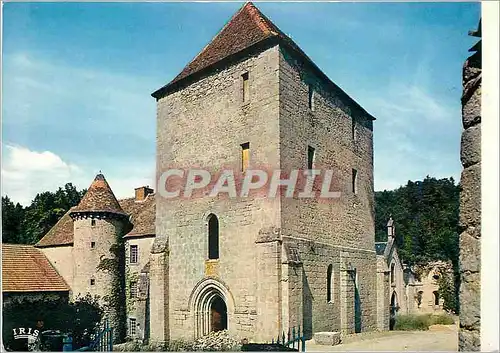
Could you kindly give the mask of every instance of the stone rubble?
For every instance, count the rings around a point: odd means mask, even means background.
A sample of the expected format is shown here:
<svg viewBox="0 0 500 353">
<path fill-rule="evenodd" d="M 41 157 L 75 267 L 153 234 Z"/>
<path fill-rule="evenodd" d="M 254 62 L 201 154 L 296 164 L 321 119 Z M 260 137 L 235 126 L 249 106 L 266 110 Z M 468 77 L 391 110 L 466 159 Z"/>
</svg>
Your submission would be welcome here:
<svg viewBox="0 0 500 353">
<path fill-rule="evenodd" d="M 230 336 L 227 330 L 212 332 L 208 335 L 200 338 L 195 341 L 192 347 L 194 351 L 237 351 L 241 350 L 241 345 L 239 341 L 233 337 Z"/>
</svg>

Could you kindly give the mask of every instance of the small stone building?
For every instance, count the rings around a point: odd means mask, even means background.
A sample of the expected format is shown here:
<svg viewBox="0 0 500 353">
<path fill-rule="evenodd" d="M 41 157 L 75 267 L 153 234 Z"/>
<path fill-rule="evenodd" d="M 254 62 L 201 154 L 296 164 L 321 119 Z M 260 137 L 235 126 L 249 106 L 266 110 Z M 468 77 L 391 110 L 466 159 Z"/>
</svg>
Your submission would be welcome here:
<svg viewBox="0 0 500 353">
<path fill-rule="evenodd" d="M 169 83 L 152 94 L 157 101 L 157 178 L 170 168 L 195 168 L 216 172 L 223 168 L 244 172 L 251 169 L 280 170 L 289 175 L 291 170 L 321 168 L 335 171 L 333 190 L 341 193 L 341 198 L 330 200 L 279 197 L 271 198 L 251 196 L 244 198 L 212 197 L 156 199 L 156 233 L 150 261 L 151 338 L 160 341 L 183 338 L 192 339 L 214 330 L 227 329 L 232 334 L 255 341 L 269 341 L 281 332 L 300 325 L 308 339 L 316 332 L 334 331 L 348 333 L 376 330 L 377 326 L 377 261 L 374 242 L 373 117 L 325 75 L 299 47 L 252 4 L 246 3 L 204 49 Z"/>
<path fill-rule="evenodd" d="M 392 216 L 387 223 L 387 242 L 376 242 L 375 245 L 377 256 L 377 295 L 378 303 L 377 307 L 378 317 L 378 326 L 379 330 L 393 329 L 395 315 L 400 314 L 409 314 L 413 312 L 415 307 L 415 296 L 417 284 L 415 280 L 415 275 L 411 268 L 406 264 L 402 260 L 399 256 L 395 239 L 396 235 L 396 228 Z"/>
<path fill-rule="evenodd" d="M 451 262 L 435 261 L 427 264 L 418 266 L 416 269 L 417 275 L 416 274 L 415 291 L 416 305 L 413 309 L 413 313 L 444 313 L 444 300 L 440 295 L 440 286 L 439 281 L 443 275 L 453 279 L 453 270 Z"/>
</svg>

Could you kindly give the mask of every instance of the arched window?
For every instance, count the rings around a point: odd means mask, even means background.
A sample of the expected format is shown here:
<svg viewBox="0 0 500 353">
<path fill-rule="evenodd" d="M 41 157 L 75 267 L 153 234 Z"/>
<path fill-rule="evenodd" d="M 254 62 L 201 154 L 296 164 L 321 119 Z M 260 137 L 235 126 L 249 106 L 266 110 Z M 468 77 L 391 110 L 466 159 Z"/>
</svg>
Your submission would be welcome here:
<svg viewBox="0 0 500 353">
<path fill-rule="evenodd" d="M 395 284 L 395 265 L 393 262 L 391 265 L 390 273 L 390 277 L 391 285 Z"/>
<path fill-rule="evenodd" d="M 327 272 L 327 302 L 332 302 L 333 276 L 333 266 L 331 263 L 328 267 Z"/>
<path fill-rule="evenodd" d="M 219 259 L 219 225 L 218 218 L 214 214 L 210 214 L 208 218 L 208 254 L 209 259 Z"/>
</svg>

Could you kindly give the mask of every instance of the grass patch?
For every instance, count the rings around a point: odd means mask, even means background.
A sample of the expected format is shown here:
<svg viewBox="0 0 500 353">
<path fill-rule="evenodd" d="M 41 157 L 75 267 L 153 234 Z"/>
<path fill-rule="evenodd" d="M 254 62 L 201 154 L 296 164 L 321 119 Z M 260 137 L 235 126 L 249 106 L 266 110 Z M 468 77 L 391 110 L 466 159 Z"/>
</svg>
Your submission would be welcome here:
<svg viewBox="0 0 500 353">
<path fill-rule="evenodd" d="M 430 317 L 431 322 L 430 325 L 434 325 L 438 324 L 443 325 L 453 325 L 455 322 L 454 318 L 451 315 L 447 314 L 439 314 L 435 315 L 431 315 L 431 319 Z"/>
<path fill-rule="evenodd" d="M 429 326 L 438 324 L 443 325 L 451 325 L 455 322 L 452 316 L 447 314 L 439 314 L 435 315 L 431 314 L 423 314 L 419 315 L 412 314 L 408 315 L 397 315 L 394 330 L 407 331 L 424 330 L 428 330 Z"/>
</svg>

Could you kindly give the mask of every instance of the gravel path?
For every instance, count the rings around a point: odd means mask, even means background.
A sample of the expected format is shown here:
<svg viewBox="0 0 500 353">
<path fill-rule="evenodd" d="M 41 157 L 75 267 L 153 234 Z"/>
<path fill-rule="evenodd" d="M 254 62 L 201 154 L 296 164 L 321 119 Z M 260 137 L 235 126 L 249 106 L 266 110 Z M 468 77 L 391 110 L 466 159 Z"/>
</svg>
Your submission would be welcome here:
<svg viewBox="0 0 500 353">
<path fill-rule="evenodd" d="M 337 351 L 441 351 L 456 352 L 458 348 L 457 326 L 437 326 L 431 327 L 429 331 L 395 331 L 374 333 L 367 335 L 356 337 L 352 336 L 348 338 L 346 343 L 335 346 L 329 346 L 315 345 L 313 340 L 306 342 L 306 351 L 312 352 Z"/>
</svg>

